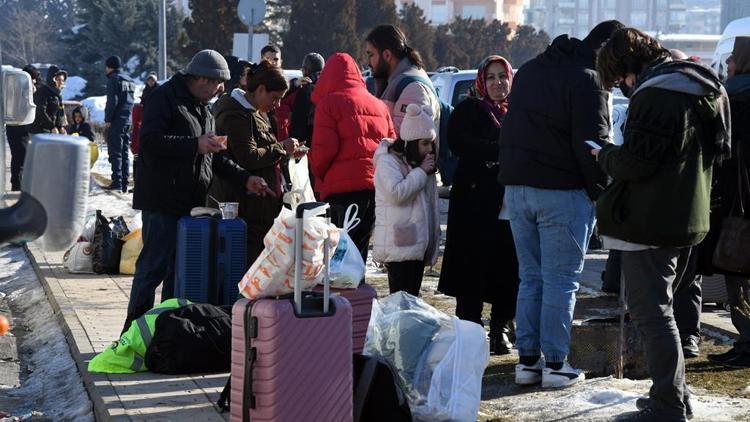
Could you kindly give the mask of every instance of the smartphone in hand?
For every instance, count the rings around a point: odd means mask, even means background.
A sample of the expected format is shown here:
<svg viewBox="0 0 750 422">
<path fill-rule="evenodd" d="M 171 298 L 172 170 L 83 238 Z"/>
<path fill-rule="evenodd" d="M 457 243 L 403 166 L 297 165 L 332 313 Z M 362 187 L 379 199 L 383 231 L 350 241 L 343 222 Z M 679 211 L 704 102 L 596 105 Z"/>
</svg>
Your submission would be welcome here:
<svg viewBox="0 0 750 422">
<path fill-rule="evenodd" d="M 591 140 L 586 140 L 585 143 L 591 147 L 593 149 L 601 149 L 602 147 L 602 146 Z"/>
</svg>

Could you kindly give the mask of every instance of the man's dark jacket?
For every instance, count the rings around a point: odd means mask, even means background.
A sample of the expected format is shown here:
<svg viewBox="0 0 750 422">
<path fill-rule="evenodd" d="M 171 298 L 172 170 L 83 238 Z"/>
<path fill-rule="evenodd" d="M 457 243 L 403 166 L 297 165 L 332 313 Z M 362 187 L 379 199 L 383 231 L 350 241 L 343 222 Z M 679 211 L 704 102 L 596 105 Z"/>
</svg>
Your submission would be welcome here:
<svg viewBox="0 0 750 422">
<path fill-rule="evenodd" d="M 584 141 L 591 140 L 601 144 L 607 141 L 609 130 L 608 92 L 602 88 L 595 69 L 595 52 L 580 40 L 561 35 L 555 39 L 546 51 L 521 67 L 514 79 L 507 113 L 501 133 L 498 182 L 504 185 L 522 185 L 545 189 L 567 190 L 585 189 L 591 199 L 596 199 L 606 184 L 606 178 L 590 153 L 591 149 Z"/>
<path fill-rule="evenodd" d="M 113 72 L 108 75 L 107 92 L 107 99 L 105 111 L 105 122 L 124 124 L 129 121 L 134 102 L 135 85 L 132 79 L 128 76 L 121 72 Z"/>
<path fill-rule="evenodd" d="M 198 154 L 198 138 L 203 134 L 215 131 L 215 121 L 207 105 L 193 96 L 189 90 L 184 75 L 177 74 L 150 95 L 148 107 L 145 107 L 140 135 L 140 148 L 137 162 L 138 182 L 135 187 L 133 205 L 135 209 L 156 211 L 181 215 L 188 215 L 191 208 L 205 205 L 206 194 L 214 172 L 244 187 L 249 174 L 234 163 L 224 154 Z"/>
<path fill-rule="evenodd" d="M 290 126 L 290 136 L 299 140 L 307 143 L 307 146 L 311 145 L 312 139 L 313 125 L 314 109 L 315 105 L 312 103 L 311 96 L 315 87 L 315 83 L 310 83 L 298 89 L 294 100 Z"/>
<path fill-rule="evenodd" d="M 52 129 L 57 128 L 62 128 L 64 125 L 64 114 L 60 112 L 63 108 L 63 101 L 61 95 L 61 91 L 55 86 L 54 75 L 58 69 L 56 66 L 52 66 L 48 72 L 47 78 L 45 84 L 39 84 L 33 98 L 36 108 L 35 121 L 27 127 L 30 133 L 51 133 Z"/>
</svg>

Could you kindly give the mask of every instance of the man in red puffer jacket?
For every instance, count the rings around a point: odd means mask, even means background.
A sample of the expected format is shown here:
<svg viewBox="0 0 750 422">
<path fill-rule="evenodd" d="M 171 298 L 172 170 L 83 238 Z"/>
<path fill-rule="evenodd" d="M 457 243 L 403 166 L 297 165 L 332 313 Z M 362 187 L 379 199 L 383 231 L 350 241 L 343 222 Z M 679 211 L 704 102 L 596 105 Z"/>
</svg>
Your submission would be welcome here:
<svg viewBox="0 0 750 422">
<path fill-rule="evenodd" d="M 331 205 L 333 221 L 341 228 L 347 206 L 357 203 L 360 222 L 349 234 L 366 262 L 369 241 L 375 219 L 374 165 L 373 160 L 374 153 L 383 138 L 392 138 L 396 136 L 387 106 L 368 92 L 361 74 L 353 58 L 345 53 L 335 53 L 328 59 L 312 94 L 312 100 L 316 107 L 312 143 L 309 160 L 317 191 L 322 199 Z"/>
</svg>

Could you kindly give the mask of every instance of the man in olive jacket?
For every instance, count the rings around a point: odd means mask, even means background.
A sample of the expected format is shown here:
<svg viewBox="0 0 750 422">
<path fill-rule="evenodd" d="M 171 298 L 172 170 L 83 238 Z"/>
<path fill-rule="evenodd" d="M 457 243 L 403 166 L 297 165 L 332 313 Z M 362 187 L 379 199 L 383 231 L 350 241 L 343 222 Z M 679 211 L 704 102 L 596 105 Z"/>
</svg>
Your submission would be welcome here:
<svg viewBox="0 0 750 422">
<path fill-rule="evenodd" d="M 673 61 L 657 41 L 635 29 L 625 28 L 616 32 L 599 53 L 597 67 L 603 84 L 609 89 L 618 83 L 624 94 L 631 97 L 622 146 L 607 145 L 592 151 L 601 167 L 613 180 L 597 201 L 598 228 L 605 248 L 622 251 L 622 267 L 629 309 L 643 336 L 649 370 L 653 383 L 649 398 L 636 401 L 641 412 L 625 416 L 624 420 L 651 421 L 683 421 L 692 416 L 686 383 L 683 351 L 673 311 L 673 284 L 686 270 L 678 258 L 683 249 L 699 244 L 709 231 L 709 209 L 713 162 L 729 156 L 730 129 L 728 98 L 716 75 L 707 67 L 688 61 Z"/>
<path fill-rule="evenodd" d="M 133 207 L 142 211 L 143 230 L 142 235 L 144 244 L 137 263 L 131 291 L 127 317 L 123 332 L 129 328 L 131 322 L 153 307 L 156 287 L 163 281 L 161 301 L 172 298 L 174 294 L 174 256 L 176 245 L 177 223 L 180 218 L 189 215 L 191 208 L 205 205 L 206 194 L 214 172 L 253 193 L 264 195 L 270 192 L 265 182 L 260 178 L 250 175 L 223 154 L 212 154 L 227 149 L 214 135 L 214 119 L 208 108 L 208 102 L 223 89 L 223 84 L 230 76 L 226 61 L 217 51 L 203 50 L 195 55 L 187 67 L 153 92 L 145 109 L 140 134 L 139 158 L 137 162 L 139 182 L 134 189 Z"/>
</svg>

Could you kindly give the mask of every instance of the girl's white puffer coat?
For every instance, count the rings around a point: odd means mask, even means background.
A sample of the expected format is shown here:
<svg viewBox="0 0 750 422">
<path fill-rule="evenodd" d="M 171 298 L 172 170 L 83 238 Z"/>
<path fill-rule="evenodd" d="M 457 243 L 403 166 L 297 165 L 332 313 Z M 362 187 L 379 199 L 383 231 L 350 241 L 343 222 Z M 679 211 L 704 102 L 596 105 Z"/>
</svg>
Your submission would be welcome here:
<svg viewBox="0 0 750 422">
<path fill-rule="evenodd" d="M 392 140 L 383 139 L 374 154 L 375 174 L 375 182 L 376 218 L 373 239 L 373 257 L 376 262 L 398 262 L 414 260 L 424 260 L 426 265 L 434 264 L 438 253 L 440 234 L 439 216 L 435 175 L 428 175 L 420 168 L 411 168 L 401 155 L 387 152 Z"/>
</svg>

